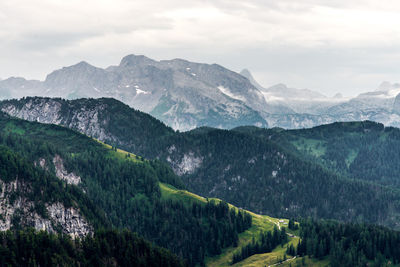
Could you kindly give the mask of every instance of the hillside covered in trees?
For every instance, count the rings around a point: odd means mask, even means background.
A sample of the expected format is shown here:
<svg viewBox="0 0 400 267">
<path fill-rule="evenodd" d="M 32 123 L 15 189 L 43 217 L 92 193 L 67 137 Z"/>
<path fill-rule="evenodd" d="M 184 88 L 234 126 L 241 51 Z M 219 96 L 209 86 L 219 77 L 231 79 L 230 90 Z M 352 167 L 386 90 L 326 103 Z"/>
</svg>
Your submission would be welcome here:
<svg viewBox="0 0 400 267">
<path fill-rule="evenodd" d="M 254 131 L 262 136 L 273 139 L 281 145 L 325 167 L 338 174 L 352 178 L 373 182 L 384 185 L 398 187 L 400 184 L 400 168 L 397 163 L 400 159 L 400 131 L 398 128 L 386 127 L 382 124 L 369 121 L 359 122 L 337 123 L 316 127 L 311 129 L 282 131 L 264 130 L 260 130 Z"/>
<path fill-rule="evenodd" d="M 400 232 L 378 226 L 359 224 L 346 224 L 330 221 L 303 220 L 301 223 L 301 229 L 300 233 L 301 241 L 298 245 L 297 250 L 297 254 L 301 256 L 307 256 L 318 259 L 329 258 L 331 266 L 390 266 L 398 265 L 400 262 Z"/>
<path fill-rule="evenodd" d="M 140 266 L 144 267 L 151 266 L 182 267 L 187 265 L 181 259 L 167 250 L 153 245 L 147 241 L 128 231 L 101 231 L 95 232 L 93 236 L 87 236 L 82 238 L 72 239 L 67 235 L 50 234 L 44 231 L 38 232 L 28 228 L 24 230 L 0 232 L 0 261 L 2 266 Z"/>
<path fill-rule="evenodd" d="M 400 130 L 369 122 L 339 123 L 302 130 L 262 129 L 254 127 L 241 127 L 230 131 L 210 128 L 201 128 L 185 133 L 175 132 L 149 116 L 130 109 L 124 110 L 124 116 L 113 115 L 126 108 L 113 100 L 103 99 L 101 103 L 109 117 L 96 129 L 110 138 L 107 145 L 67 128 L 16 119 L 0 113 L 0 143 L 2 166 L 0 175 L 3 183 L 8 184 L 17 180 L 29 182 L 28 190 L 18 190 L 9 195 L 7 201 L 23 196 L 33 205 L 31 210 L 45 219 L 49 218 L 48 208 L 55 203 L 62 203 L 66 209 L 76 208 L 94 232 L 100 228 L 129 229 L 155 244 L 169 249 L 189 265 L 219 262 L 219 257 L 239 265 L 270 254 L 274 254 L 282 242 L 286 258 L 297 256 L 293 263 L 325 261 L 335 266 L 344 266 L 345 261 L 357 266 L 373 263 L 377 266 L 398 262 L 396 249 L 398 232 L 369 224 L 379 224 L 399 229 L 400 197 L 396 168 Z M 240 209 L 232 209 L 224 202 L 209 199 L 198 201 L 191 197 L 170 194 L 187 188 L 206 197 L 218 197 L 246 209 L 279 217 L 315 218 L 309 221 L 302 220 L 299 234 L 301 241 L 298 246 L 293 240 L 265 232 L 253 232 L 253 216 Z M 19 235 L 16 231 L 32 225 L 32 221 L 26 220 L 22 211 L 13 215 L 10 236 Z M 93 108 L 97 107 L 96 100 L 84 100 L 80 109 L 90 104 Z M 316 220 L 321 218 L 342 220 L 351 224 Z M 238 238 L 249 231 L 256 240 Z M 57 233 L 67 233 L 55 223 L 52 230 Z M 86 257 L 79 255 L 77 262 Z M 130 152 L 125 152 L 118 149 L 123 148 Z M 106 108 L 113 105 L 111 111 Z M 53 238 L 64 238 L 60 235 Z"/>
<path fill-rule="evenodd" d="M 396 147 L 398 129 L 384 128 L 378 124 L 368 123 L 348 123 L 327 125 L 307 130 L 285 131 L 281 129 L 264 129 L 253 127 L 241 127 L 230 131 L 210 128 L 201 128 L 188 132 L 175 132 L 150 116 L 135 110 L 113 99 L 81 99 L 72 101 L 44 98 L 26 98 L 21 100 L 3 101 L 0 106 L 16 116 L 51 123 L 58 123 L 102 140 L 111 145 L 151 159 L 157 159 L 170 166 L 189 190 L 206 197 L 218 197 L 235 205 L 259 213 L 280 217 L 301 217 L 328 218 L 346 221 L 376 223 L 399 229 L 400 201 L 400 193 L 395 187 L 397 165 L 394 162 L 398 153 L 389 151 L 391 147 Z M 42 111 L 45 106 L 52 107 L 61 106 L 60 111 L 48 115 Z M 317 141 L 321 136 L 330 137 L 324 141 Z M 359 145 L 358 150 L 349 148 Z M 373 148 L 376 153 L 368 153 Z"/>
<path fill-rule="evenodd" d="M 32 195 L 33 200 L 50 202 L 56 199 L 71 205 L 76 203 L 95 230 L 100 227 L 125 228 L 132 230 L 154 243 L 169 249 L 180 257 L 186 259 L 191 266 L 197 263 L 203 264 L 205 257 L 219 254 L 223 248 L 237 244 L 238 234 L 250 227 L 252 223 L 251 216 L 245 212 L 233 210 L 224 202 L 185 202 L 163 197 L 160 187 L 160 181 L 177 188 L 183 188 L 182 182 L 167 166 L 158 161 L 150 161 L 129 153 L 121 153 L 84 135 L 59 126 L 28 122 L 0 114 L 0 144 L 7 153 L 2 153 L 2 158 L 14 162 L 13 157 L 20 158 L 26 165 L 6 163 L 1 172 L 1 178 L 6 182 L 17 177 L 27 177 L 34 180 Z M 68 177 L 73 177 L 80 182 L 73 184 L 69 184 Z M 50 180 L 46 183 L 47 175 Z"/>
</svg>

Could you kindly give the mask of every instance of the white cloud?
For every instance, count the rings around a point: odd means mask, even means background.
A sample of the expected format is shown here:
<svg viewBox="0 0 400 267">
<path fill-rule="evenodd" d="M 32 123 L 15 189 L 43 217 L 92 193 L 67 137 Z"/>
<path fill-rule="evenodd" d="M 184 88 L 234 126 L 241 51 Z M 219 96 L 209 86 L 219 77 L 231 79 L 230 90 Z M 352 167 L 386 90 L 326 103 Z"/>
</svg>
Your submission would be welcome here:
<svg viewBox="0 0 400 267">
<path fill-rule="evenodd" d="M 142 54 L 158 59 L 179 57 L 197 61 L 212 63 L 216 62 L 238 71 L 243 67 L 253 70 L 261 82 L 266 86 L 276 82 L 284 82 L 292 86 L 307 87 L 329 93 L 348 90 L 355 94 L 364 89 L 371 89 L 380 83 L 379 79 L 392 80 L 397 78 L 396 68 L 400 53 L 400 2 L 384 0 L 378 2 L 370 0 L 304 0 L 300 1 L 284 0 L 249 0 L 245 1 L 213 0 L 162 1 L 158 0 L 85 0 L 1 0 L 0 5 L 0 77 L 18 75 L 30 78 L 43 78 L 51 70 L 83 60 L 102 67 L 117 63 L 121 57 L 129 53 Z"/>
</svg>

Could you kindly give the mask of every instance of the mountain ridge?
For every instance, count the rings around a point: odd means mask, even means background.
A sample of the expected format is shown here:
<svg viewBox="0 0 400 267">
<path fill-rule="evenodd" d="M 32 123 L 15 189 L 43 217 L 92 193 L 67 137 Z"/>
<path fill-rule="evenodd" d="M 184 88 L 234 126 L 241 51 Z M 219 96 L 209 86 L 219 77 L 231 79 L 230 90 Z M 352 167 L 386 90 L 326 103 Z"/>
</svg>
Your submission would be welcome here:
<svg viewBox="0 0 400 267">
<path fill-rule="evenodd" d="M 47 96 L 74 99 L 86 97 L 112 97 L 118 99 L 131 106 L 151 114 L 176 129 L 186 130 L 201 126 L 209 126 L 227 128 L 233 128 L 242 124 L 249 124 L 263 126 L 268 126 L 261 113 L 262 108 L 267 105 L 262 95 L 246 78 L 219 65 L 213 64 L 194 63 L 181 59 L 155 61 L 142 55 L 137 56 L 133 54 L 123 57 L 119 65 L 102 69 L 83 62 L 51 72 L 43 82 L 20 80 L 19 84 L 13 85 L 6 81 L 0 81 L 0 97 L 7 98 L 19 98 L 25 96 Z"/>
<path fill-rule="evenodd" d="M 212 128 L 202 128 L 187 132 L 176 132 L 147 115 L 139 116 L 140 112 L 131 109 L 119 101 L 106 99 L 56 100 L 39 98 L 33 99 L 28 98 L 18 101 L 4 101 L 0 103 L 1 108 L 7 107 L 14 112 L 9 114 L 19 116 L 19 110 L 23 110 L 26 106 L 45 117 L 50 116 L 48 112 L 44 112 L 46 104 L 58 105 L 59 101 L 66 101 L 64 112 L 52 112 L 51 116 L 61 114 L 74 114 L 83 128 L 73 128 L 88 134 L 93 127 L 101 130 L 92 133 L 94 138 L 99 138 L 103 132 L 103 140 L 135 154 L 142 155 L 150 159 L 158 159 L 169 165 L 179 175 L 190 190 L 204 196 L 221 198 L 233 204 L 258 213 L 281 217 L 288 217 L 301 215 L 346 220 L 355 220 L 362 217 L 364 221 L 380 223 L 396 227 L 397 195 L 384 186 L 367 181 L 351 179 L 344 174 L 336 173 L 325 166 L 314 162 L 296 151 L 290 146 L 275 140 L 278 130 L 254 128 L 263 133 L 261 137 L 250 132 L 231 131 Z M 101 110 L 107 120 L 100 119 L 96 124 L 87 123 L 92 116 L 89 110 L 97 110 L 97 106 L 103 106 L 104 101 L 110 102 Z M 388 206 L 379 214 L 370 212 L 376 210 L 382 201 Z M 154 123 L 160 127 L 159 133 L 154 130 L 145 130 Z M 139 136 L 135 139 L 135 133 L 149 133 L 149 137 Z M 364 199 L 364 191 L 370 194 L 368 200 Z M 139 130 L 135 131 L 135 125 L 142 125 Z M 368 209 L 361 201 L 368 201 Z M 303 188 L 299 191 L 293 190 L 293 188 Z M 291 197 L 281 198 L 289 193 Z M 341 192 L 342 196 L 338 197 L 337 192 Z M 390 198 L 391 204 L 385 203 Z M 107 140 L 106 136 L 114 136 Z M 307 198 L 311 194 L 315 198 Z M 37 102 L 41 105 L 31 105 Z M 36 115 L 30 118 L 36 120 Z M 376 201 L 375 205 L 369 201 Z M 330 182 L 324 183 L 327 178 Z M 123 108 L 127 111 L 120 112 Z M 121 117 L 121 113 L 127 115 Z M 342 209 L 340 205 L 347 208 Z"/>
<path fill-rule="evenodd" d="M 362 93 L 355 97 L 328 97 L 312 90 L 291 88 L 283 84 L 279 84 L 266 88 L 260 85 L 251 74 L 249 70 L 243 70 L 242 75 L 217 64 L 194 63 L 183 59 L 162 60 L 158 61 L 142 55 L 131 54 L 122 58 L 119 64 L 102 69 L 83 61 L 71 66 L 56 70 L 47 75 L 45 81 L 26 80 L 22 78 L 11 78 L 0 81 L 0 99 L 21 98 L 27 96 L 38 96 L 59 97 L 70 99 L 107 97 L 117 99 L 132 107 L 150 114 L 175 129 L 185 131 L 204 126 L 228 129 L 246 125 L 255 125 L 261 127 L 305 128 L 338 121 L 373 120 L 389 126 L 400 127 L 400 119 L 396 99 L 400 92 L 399 83 L 383 82 L 375 91 Z"/>
</svg>

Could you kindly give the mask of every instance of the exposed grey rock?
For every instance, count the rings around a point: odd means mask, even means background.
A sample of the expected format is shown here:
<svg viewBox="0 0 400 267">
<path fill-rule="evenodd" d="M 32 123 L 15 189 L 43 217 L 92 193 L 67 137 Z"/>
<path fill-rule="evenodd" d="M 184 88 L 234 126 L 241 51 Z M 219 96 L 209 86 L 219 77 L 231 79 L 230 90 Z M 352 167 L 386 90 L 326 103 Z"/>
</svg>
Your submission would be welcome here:
<svg viewBox="0 0 400 267">
<path fill-rule="evenodd" d="M 400 114 L 400 94 L 398 94 L 395 99 L 394 103 L 393 104 L 393 109 L 392 109 L 394 113 L 399 114 Z"/>
<path fill-rule="evenodd" d="M 111 97 L 117 99 L 137 109 L 151 114 L 176 129 L 187 130 L 200 126 L 209 126 L 225 128 L 231 128 L 242 125 L 257 125 L 263 127 L 268 125 L 260 114 L 267 104 L 261 92 L 250 83 L 246 78 L 239 74 L 215 64 L 204 64 L 194 63 L 180 59 L 156 61 L 143 56 L 130 55 L 123 58 L 118 66 L 113 66 L 106 69 L 97 68 L 85 62 L 81 62 L 75 65 L 57 70 L 49 74 L 44 82 L 32 82 L 21 79 L 18 83 L 7 81 L 0 81 L 0 97 L 44 96 L 61 97 L 65 99 Z M 22 85 L 25 89 L 22 94 L 16 93 Z"/>
<path fill-rule="evenodd" d="M 104 108 L 104 105 L 88 106 L 83 106 L 78 110 L 72 108 L 67 102 L 60 99 L 40 98 L 31 98 L 27 103 L 21 106 L 6 102 L 1 105 L 1 111 L 5 112 L 12 116 L 31 121 L 35 121 L 43 123 L 62 125 L 81 132 L 89 136 L 95 136 L 101 140 L 113 140 L 113 136 L 107 134 L 101 124 L 102 123 L 99 119 L 100 114 Z M 68 111 L 65 114 L 64 111 Z"/>
<path fill-rule="evenodd" d="M 34 80 L 27 80 L 23 78 L 17 77 L 11 77 L 0 81 L 0 99 L 19 98 L 26 96 L 30 96 L 43 95 L 44 91 L 44 87 L 42 82 Z"/>
<path fill-rule="evenodd" d="M 260 90 L 264 89 L 254 78 L 253 76 L 248 69 L 243 69 L 240 73 L 240 74 L 248 79 L 256 88 Z"/>
<path fill-rule="evenodd" d="M 333 97 L 327 97 L 317 92 L 305 89 L 288 88 L 285 84 L 280 84 L 267 88 L 262 88 L 254 79 L 249 71 L 242 72 L 253 84 L 257 86 L 264 95 L 269 105 L 267 112 L 264 116 L 270 127 L 297 128 L 307 128 L 339 121 L 347 121 L 370 120 L 382 123 L 388 126 L 400 126 L 400 119 L 398 115 L 400 110 L 396 101 L 395 96 L 400 93 L 400 84 L 396 83 L 383 82 L 376 91 L 372 92 L 363 93 L 353 98 L 344 98 L 341 94 L 337 94 Z"/>
<path fill-rule="evenodd" d="M 54 159 L 53 157 L 53 162 L 56 172 L 56 176 L 62 180 L 66 181 L 68 184 L 72 184 L 77 185 L 81 182 L 81 177 L 73 173 L 67 173 L 69 172 L 65 169 L 62 158 L 58 155 L 55 155 Z"/>
<path fill-rule="evenodd" d="M 39 96 L 62 97 L 67 99 L 111 97 L 119 100 L 134 108 L 149 113 L 175 129 L 188 130 L 202 126 L 208 126 L 220 128 L 232 128 L 244 125 L 253 125 L 261 127 L 273 127 L 296 128 L 309 127 L 339 121 L 347 121 L 361 118 L 381 122 L 388 126 L 395 126 L 399 124 L 395 103 L 395 96 L 400 93 L 400 84 L 385 82 L 380 85 L 376 91 L 364 93 L 352 98 L 338 97 L 328 97 L 312 90 L 291 88 L 283 84 L 278 84 L 264 89 L 254 78 L 248 70 L 244 70 L 239 74 L 216 64 L 201 64 L 179 59 L 155 61 L 144 56 L 130 55 L 123 58 L 119 65 L 101 69 L 84 62 L 54 71 L 48 75 L 44 81 L 29 81 L 22 78 L 11 78 L 0 81 L 0 99 L 9 98 L 19 98 L 23 96 Z M 60 114 L 55 106 L 49 103 L 49 107 L 41 106 L 37 110 L 27 107 L 23 110 L 14 111 L 10 110 L 6 112 L 22 118 L 43 122 L 70 125 L 70 122 L 60 122 L 58 116 L 49 116 L 50 113 Z M 83 118 L 75 118 L 75 129 L 92 136 L 101 129 L 89 129 L 98 119 L 99 109 L 95 111 L 84 123 L 78 124 Z"/>
<path fill-rule="evenodd" d="M 190 152 L 183 154 L 182 158 L 176 159 L 172 159 L 171 157 L 167 157 L 167 161 L 170 163 L 172 168 L 176 174 L 180 176 L 183 175 L 190 174 L 194 173 L 196 169 L 198 169 L 201 165 L 203 161 L 202 157 L 196 156 L 194 152 L 190 151 Z"/>
<path fill-rule="evenodd" d="M 46 163 L 46 159 L 42 158 L 39 158 L 38 160 L 34 162 L 34 166 L 36 167 L 38 166 L 45 170 L 48 170 L 48 167 Z"/>
<path fill-rule="evenodd" d="M 84 236 L 92 232 L 93 232 L 93 228 L 89 225 L 85 218 L 81 216 L 78 210 L 72 207 L 66 209 L 62 203 L 54 203 L 46 206 L 49 216 L 52 222 L 62 226 L 63 232 L 67 233 L 73 237 L 79 237 Z"/>
<path fill-rule="evenodd" d="M 393 84 L 387 81 L 383 81 L 385 82 L 382 82 L 376 90 L 377 91 L 383 92 L 388 91 L 395 89 L 396 89 L 400 88 L 400 84 L 399 83 L 395 83 Z"/>
<path fill-rule="evenodd" d="M 21 187 L 26 189 L 26 185 L 20 182 L 17 179 L 8 183 L 4 183 L 1 179 L 0 182 L 0 186 L 1 190 L 0 195 L 0 212 L 1 216 L 0 221 L 0 231 L 4 231 L 11 228 L 11 224 L 12 218 L 14 214 L 17 209 L 21 209 L 23 207 L 29 208 L 33 205 L 22 198 L 18 198 L 12 202 L 10 201 L 9 194 L 16 191 L 16 190 L 20 190 Z"/>
<path fill-rule="evenodd" d="M 48 213 L 48 217 L 44 218 L 36 212 L 34 211 L 35 203 L 20 195 L 15 199 L 11 201 L 10 197 L 13 192 L 30 192 L 30 185 L 23 182 L 17 179 L 13 181 L 6 183 L 0 179 L 0 186 L 1 190 L 0 197 L 0 212 L 1 216 L 0 221 L 0 231 L 8 230 L 13 226 L 12 221 L 14 216 L 20 216 L 20 225 L 32 226 L 37 230 L 44 230 L 50 232 L 55 232 L 55 227 L 60 227 L 64 233 L 71 235 L 73 238 L 85 236 L 94 230 L 76 208 L 70 207 L 66 209 L 62 203 L 45 204 Z"/>
</svg>

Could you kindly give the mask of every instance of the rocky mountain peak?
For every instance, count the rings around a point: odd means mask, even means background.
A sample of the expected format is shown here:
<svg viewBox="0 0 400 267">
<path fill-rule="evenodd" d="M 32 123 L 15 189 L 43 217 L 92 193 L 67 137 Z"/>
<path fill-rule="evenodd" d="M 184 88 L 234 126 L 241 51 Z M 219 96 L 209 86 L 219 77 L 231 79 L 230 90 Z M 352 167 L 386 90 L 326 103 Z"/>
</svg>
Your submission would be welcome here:
<svg viewBox="0 0 400 267">
<path fill-rule="evenodd" d="M 268 88 L 269 90 L 276 91 L 284 90 L 288 89 L 287 85 L 282 83 L 278 83 L 278 84 L 271 86 L 273 87 Z"/>
<path fill-rule="evenodd" d="M 400 113 L 400 94 L 398 94 L 395 98 L 393 105 L 393 112 Z"/>
<path fill-rule="evenodd" d="M 67 67 L 64 67 L 60 70 L 58 70 L 60 72 L 65 72 L 69 73 L 69 74 L 73 72 L 78 73 L 87 72 L 91 72 L 100 69 L 90 64 L 85 61 L 82 61 L 78 63 Z M 57 70 L 55 71 L 52 73 L 57 72 Z"/>
<path fill-rule="evenodd" d="M 65 82 L 65 80 L 75 81 L 77 77 L 78 77 L 82 78 L 88 76 L 86 75 L 94 73 L 97 71 L 102 70 L 84 61 L 82 61 L 74 65 L 66 67 L 61 68 L 63 69 L 56 70 L 51 73 L 46 77 L 45 84 L 52 85 L 53 82 Z"/>
<path fill-rule="evenodd" d="M 156 61 L 153 60 L 143 55 L 137 55 L 132 54 L 125 56 L 121 61 L 119 67 L 128 67 L 138 65 L 150 65 L 155 63 Z"/>
<path fill-rule="evenodd" d="M 246 69 L 243 69 L 240 73 L 241 75 L 247 78 L 253 77 L 252 76 L 252 75 L 249 70 L 245 68 Z"/>
<path fill-rule="evenodd" d="M 14 83 L 17 82 L 21 83 L 26 81 L 27 80 L 21 77 L 10 77 L 4 80 L 1 81 L 6 82 Z"/>
<path fill-rule="evenodd" d="M 250 71 L 247 69 L 243 69 L 240 73 L 240 74 L 248 79 L 252 85 L 256 87 L 257 89 L 262 90 L 264 89 L 254 78 Z"/>
<path fill-rule="evenodd" d="M 398 83 L 391 83 L 387 81 L 383 81 L 385 82 L 382 82 L 376 90 L 377 91 L 382 91 L 384 92 L 399 88 L 400 88 L 400 84 Z"/>
<path fill-rule="evenodd" d="M 90 64 L 85 61 L 82 61 L 74 65 L 70 66 L 70 68 L 82 69 L 86 69 L 95 68 L 94 66 Z"/>
<path fill-rule="evenodd" d="M 343 98 L 343 95 L 341 93 L 337 93 L 332 97 L 335 98 Z"/>
</svg>

